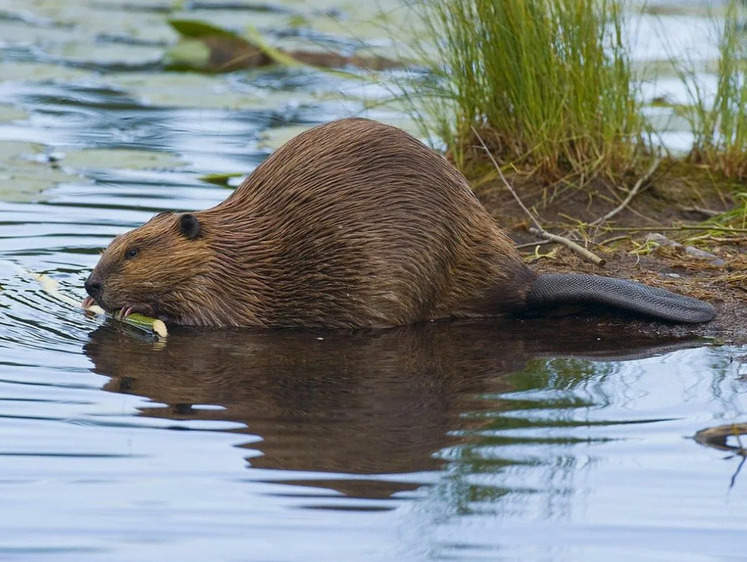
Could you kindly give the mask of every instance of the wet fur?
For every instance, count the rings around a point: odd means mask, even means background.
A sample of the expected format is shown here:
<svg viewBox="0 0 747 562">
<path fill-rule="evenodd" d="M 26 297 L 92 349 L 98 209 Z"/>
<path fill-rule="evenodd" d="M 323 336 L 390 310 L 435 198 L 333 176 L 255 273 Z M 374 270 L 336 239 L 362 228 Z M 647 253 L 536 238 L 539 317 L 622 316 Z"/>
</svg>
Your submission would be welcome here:
<svg viewBox="0 0 747 562">
<path fill-rule="evenodd" d="M 213 208 L 191 214 L 160 214 L 139 228 L 116 238 L 105 252 L 86 285 L 101 306 L 111 311 L 126 307 L 186 325 L 215 326 L 378 328 L 450 317 L 487 316 L 526 309 L 528 295 L 537 275 L 521 261 L 517 252 L 472 193 L 465 178 L 448 162 L 410 135 L 394 127 L 362 119 L 347 119 L 314 128 L 287 142 L 255 170 L 229 198 Z"/>
</svg>

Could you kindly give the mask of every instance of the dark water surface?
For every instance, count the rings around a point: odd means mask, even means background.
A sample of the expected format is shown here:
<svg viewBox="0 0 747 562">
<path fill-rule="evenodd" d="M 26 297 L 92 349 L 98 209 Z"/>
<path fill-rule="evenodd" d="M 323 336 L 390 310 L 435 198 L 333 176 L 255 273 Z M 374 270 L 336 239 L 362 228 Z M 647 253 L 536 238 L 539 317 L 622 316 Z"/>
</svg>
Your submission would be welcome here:
<svg viewBox="0 0 747 562">
<path fill-rule="evenodd" d="M 165 22 L 169 4 L 156 2 L 0 1 L 0 560 L 194 560 L 309 561 L 548 560 L 557 561 L 644 560 L 706 561 L 747 559 L 747 473 L 731 480 L 743 458 L 697 444 L 691 437 L 705 427 L 745 421 L 747 349 L 707 342 L 638 337 L 624 322 L 608 319 L 562 319 L 427 325 L 375 333 L 277 332 L 175 330 L 164 343 L 118 324 L 88 317 L 44 292 L 30 272 L 48 273 L 70 296 L 83 297 L 82 282 L 111 238 L 164 209 L 201 209 L 223 200 L 228 190 L 200 180 L 207 173 L 251 171 L 283 139 L 311 124 L 354 113 L 386 96 L 386 88 L 305 70 L 276 69 L 216 76 L 162 72 L 158 62 L 175 39 Z M 368 13 L 355 3 L 327 2 L 317 5 L 289 2 L 254 11 L 243 3 L 187 3 L 178 16 L 209 20 L 241 31 L 249 22 L 282 42 L 310 35 L 348 51 L 358 46 L 339 29 L 387 44 L 381 29 L 360 23 Z M 398 110 L 377 105 L 365 115 L 402 123 Z"/>
</svg>

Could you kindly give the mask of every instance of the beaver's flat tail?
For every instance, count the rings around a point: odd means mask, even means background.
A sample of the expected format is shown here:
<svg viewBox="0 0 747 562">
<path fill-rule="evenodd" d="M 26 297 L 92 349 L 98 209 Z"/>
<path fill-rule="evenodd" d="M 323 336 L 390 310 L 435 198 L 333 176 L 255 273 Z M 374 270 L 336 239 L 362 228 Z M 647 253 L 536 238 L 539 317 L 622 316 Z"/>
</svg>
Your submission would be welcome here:
<svg viewBox="0 0 747 562">
<path fill-rule="evenodd" d="M 527 297 L 527 306 L 532 309 L 565 304 L 597 304 L 634 312 L 667 321 L 693 323 L 709 322 L 715 316 L 716 310 L 709 304 L 697 299 L 673 293 L 666 290 L 652 287 L 632 281 L 587 274 L 547 274 L 538 276 L 534 282 Z"/>
</svg>

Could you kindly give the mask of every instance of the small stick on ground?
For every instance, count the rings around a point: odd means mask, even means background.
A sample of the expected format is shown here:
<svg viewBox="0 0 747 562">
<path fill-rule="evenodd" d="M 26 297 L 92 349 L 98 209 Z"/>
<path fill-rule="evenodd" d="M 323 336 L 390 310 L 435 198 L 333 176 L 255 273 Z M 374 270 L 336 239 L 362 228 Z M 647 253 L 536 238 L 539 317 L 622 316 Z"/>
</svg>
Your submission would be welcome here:
<svg viewBox="0 0 747 562">
<path fill-rule="evenodd" d="M 580 245 L 564 237 L 550 233 L 546 231 L 530 227 L 529 232 L 553 242 L 559 243 L 565 246 L 571 250 L 579 254 L 586 259 L 601 267 L 606 263 L 606 261 Z"/>
<path fill-rule="evenodd" d="M 692 207 L 680 206 L 679 209 L 684 212 L 692 212 L 701 214 L 710 217 L 714 217 L 723 213 L 716 210 L 708 209 L 696 206 Z"/>
<path fill-rule="evenodd" d="M 526 243 L 515 245 L 516 250 L 517 249 L 521 249 L 535 247 L 545 245 L 552 243 L 552 241 L 545 239 L 546 240 L 541 240 L 539 241 Z"/>
<path fill-rule="evenodd" d="M 501 180 L 524 212 L 528 217 L 534 226 L 529 228 L 529 232 L 552 242 L 560 243 L 598 266 L 602 266 L 606 263 L 604 259 L 597 256 L 593 253 L 567 238 L 545 231 L 542 226 L 533 214 L 529 211 L 505 177 L 500 167 L 478 132 L 472 127 L 473 131 L 498 173 Z"/>
<path fill-rule="evenodd" d="M 666 226 L 643 227 L 633 226 L 628 227 L 622 226 L 604 226 L 603 229 L 610 232 L 621 231 L 671 231 L 673 232 L 689 230 L 702 231 L 713 231 L 729 233 L 747 233 L 747 229 L 743 228 L 738 228 L 727 226 L 720 226 L 709 224 L 701 225 L 688 225 Z"/>
</svg>

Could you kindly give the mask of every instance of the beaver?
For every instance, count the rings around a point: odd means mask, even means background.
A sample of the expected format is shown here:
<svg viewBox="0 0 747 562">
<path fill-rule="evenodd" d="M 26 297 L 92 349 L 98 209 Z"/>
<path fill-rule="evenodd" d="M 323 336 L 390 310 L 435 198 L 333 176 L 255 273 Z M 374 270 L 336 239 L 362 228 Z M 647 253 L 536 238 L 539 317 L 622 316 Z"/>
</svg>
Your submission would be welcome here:
<svg viewBox="0 0 747 562">
<path fill-rule="evenodd" d="M 255 169 L 227 199 L 208 210 L 182 213 L 159 213 L 143 226 L 114 238 L 85 283 L 87 305 L 96 302 L 107 311 L 118 311 L 125 316 L 137 312 L 182 325 L 221 327 L 316 327 L 346 329 L 391 327 L 439 319 L 514 314 L 566 303 L 595 303 L 675 322 L 707 322 L 716 315 L 708 303 L 627 280 L 581 274 L 538 274 L 525 264 L 507 236 L 475 197 L 465 177 L 447 160 L 401 129 L 366 119 L 352 118 L 317 126 L 290 140 Z"/>
</svg>

